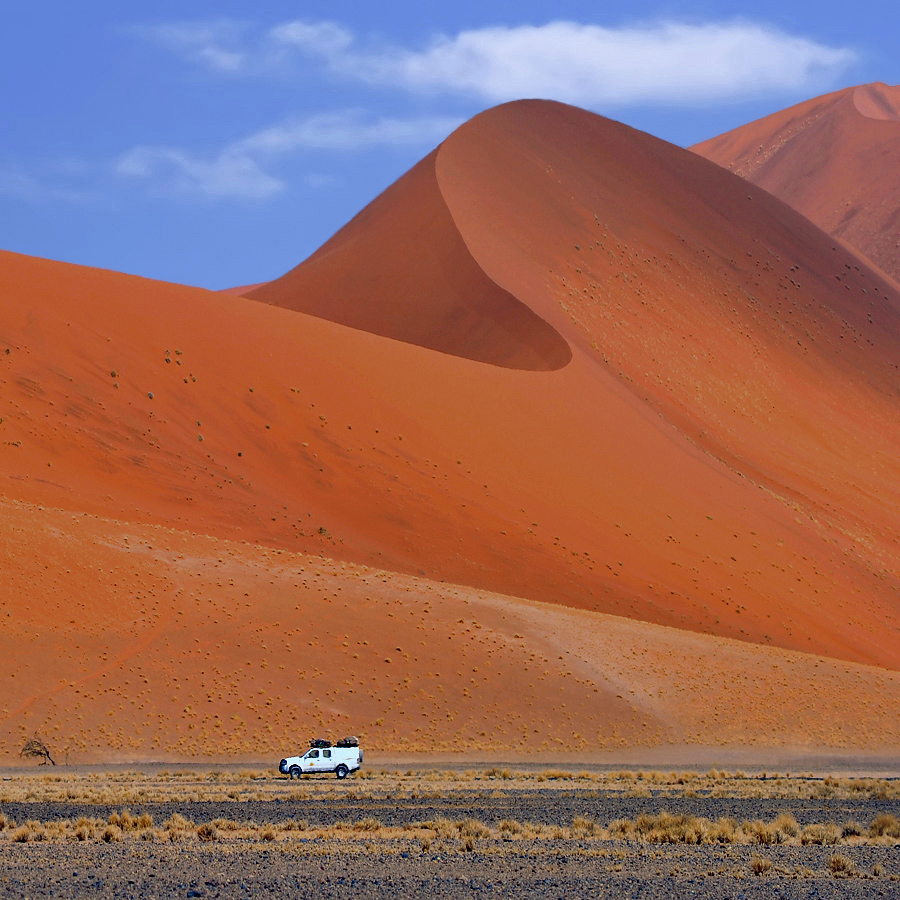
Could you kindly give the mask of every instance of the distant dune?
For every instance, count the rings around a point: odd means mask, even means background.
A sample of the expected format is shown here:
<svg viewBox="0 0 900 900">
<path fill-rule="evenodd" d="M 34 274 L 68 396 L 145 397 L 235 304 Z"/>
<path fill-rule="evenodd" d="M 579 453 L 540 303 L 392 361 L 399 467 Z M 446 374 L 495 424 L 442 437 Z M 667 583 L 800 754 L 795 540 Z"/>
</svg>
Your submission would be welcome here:
<svg viewBox="0 0 900 900">
<path fill-rule="evenodd" d="M 212 292 L 5 253 L 0 255 L 0 532 L 4 542 L 1 644 L 0 756 L 12 754 L 37 729 L 86 758 L 277 754 L 285 742 L 319 729 L 352 730 L 380 749 L 544 752 L 685 743 L 890 749 L 898 746 L 900 443 L 900 292 L 894 282 L 774 197 L 696 155 L 604 118 L 556 103 L 524 100 L 487 111 L 464 125 L 295 270 L 246 293 Z"/>
<path fill-rule="evenodd" d="M 900 281 L 900 168 L 897 163 L 900 152 L 900 87 L 877 83 L 853 87 L 810 100 L 694 146 L 692 150 L 745 178 L 790 204 L 822 228 L 859 250 L 891 276 Z"/>
</svg>

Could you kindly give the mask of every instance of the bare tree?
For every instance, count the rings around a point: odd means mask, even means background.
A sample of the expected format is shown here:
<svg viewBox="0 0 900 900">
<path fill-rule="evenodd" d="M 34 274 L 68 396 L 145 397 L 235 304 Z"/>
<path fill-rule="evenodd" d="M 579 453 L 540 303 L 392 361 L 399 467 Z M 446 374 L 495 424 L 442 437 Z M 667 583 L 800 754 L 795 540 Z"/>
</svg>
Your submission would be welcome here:
<svg viewBox="0 0 900 900">
<path fill-rule="evenodd" d="M 35 736 L 27 741 L 21 751 L 20 755 L 26 758 L 38 758 L 42 760 L 41 765 L 51 764 L 56 765 L 50 754 L 49 749 L 39 737 Z"/>
</svg>

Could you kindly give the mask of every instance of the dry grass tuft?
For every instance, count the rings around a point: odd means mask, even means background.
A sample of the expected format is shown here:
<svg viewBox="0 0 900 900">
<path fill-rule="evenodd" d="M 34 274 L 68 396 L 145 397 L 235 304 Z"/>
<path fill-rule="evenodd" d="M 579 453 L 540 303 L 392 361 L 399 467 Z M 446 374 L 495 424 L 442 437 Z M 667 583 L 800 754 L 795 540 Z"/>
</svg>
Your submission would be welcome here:
<svg viewBox="0 0 900 900">
<path fill-rule="evenodd" d="M 768 874 L 773 870 L 773 862 L 767 858 L 757 855 L 752 855 L 750 865 L 751 871 L 758 876 L 762 876 Z"/>
<path fill-rule="evenodd" d="M 206 842 L 216 841 L 219 837 L 218 831 L 215 825 L 211 822 L 201 824 L 197 829 L 197 835 L 200 840 Z"/>
<path fill-rule="evenodd" d="M 836 854 L 831 856 L 828 862 L 828 868 L 832 875 L 836 877 L 845 877 L 854 874 L 854 864 L 849 858 L 841 854 Z"/>
<path fill-rule="evenodd" d="M 870 836 L 875 837 L 889 837 L 900 838 L 900 822 L 893 814 L 883 813 L 877 816 L 871 823 L 869 829 Z"/>
<path fill-rule="evenodd" d="M 835 823 L 828 823 L 826 824 L 812 824 L 803 828 L 800 835 L 801 844 L 806 845 L 833 845 L 838 843 L 841 838 L 841 830 Z"/>
</svg>

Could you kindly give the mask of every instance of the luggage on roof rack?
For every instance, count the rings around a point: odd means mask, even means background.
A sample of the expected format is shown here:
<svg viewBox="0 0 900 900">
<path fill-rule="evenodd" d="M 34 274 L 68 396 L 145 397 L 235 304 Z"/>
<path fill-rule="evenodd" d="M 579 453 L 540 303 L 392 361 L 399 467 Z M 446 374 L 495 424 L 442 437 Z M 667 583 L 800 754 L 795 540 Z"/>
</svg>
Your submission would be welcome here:
<svg viewBox="0 0 900 900">
<path fill-rule="evenodd" d="M 359 746 L 359 741 L 357 737 L 353 736 L 349 736 L 339 740 L 336 745 L 337 747 L 342 748 L 351 748 Z"/>
<path fill-rule="evenodd" d="M 328 740 L 322 739 L 310 739 L 310 747 L 318 749 L 324 748 L 328 748 L 332 747 L 332 742 Z"/>
</svg>

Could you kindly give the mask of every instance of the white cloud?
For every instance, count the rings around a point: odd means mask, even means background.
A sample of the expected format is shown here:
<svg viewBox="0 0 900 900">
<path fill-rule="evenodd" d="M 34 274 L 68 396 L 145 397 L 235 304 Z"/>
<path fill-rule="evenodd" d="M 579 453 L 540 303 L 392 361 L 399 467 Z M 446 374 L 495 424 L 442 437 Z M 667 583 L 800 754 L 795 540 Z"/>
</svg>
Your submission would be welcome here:
<svg viewBox="0 0 900 900">
<path fill-rule="evenodd" d="M 358 111 L 345 111 L 290 120 L 260 131 L 229 144 L 216 154 L 206 157 L 178 148 L 159 146 L 138 146 L 125 153 L 115 164 L 119 175 L 147 181 L 165 190 L 217 198 L 265 199 L 285 190 L 285 182 L 267 172 L 264 167 L 279 159 L 305 149 L 350 151 L 375 146 L 424 146 L 437 144 L 461 123 L 459 119 L 443 117 L 427 117 L 415 119 L 372 118 Z"/>
<path fill-rule="evenodd" d="M 341 111 L 287 121 L 256 133 L 236 143 L 233 147 L 244 153 L 283 154 L 306 148 L 319 149 L 352 150 L 375 146 L 413 146 L 439 143 L 463 121 L 459 117 L 431 116 L 408 119 L 389 117 L 371 118 L 358 111 Z"/>
<path fill-rule="evenodd" d="M 408 90 L 461 93 L 496 102 L 525 97 L 539 97 L 596 107 L 658 103 L 688 104 L 730 100 L 761 93 L 803 89 L 845 69 L 856 58 L 849 49 L 834 48 L 760 24 L 738 21 L 700 25 L 673 23 L 613 28 L 559 21 L 540 26 L 498 27 L 464 31 L 453 37 L 439 36 L 422 50 L 392 48 L 373 50 L 358 49 L 350 34 L 333 24 L 334 40 L 318 42 L 310 37 L 310 29 L 326 27 L 295 23 L 276 28 L 280 42 L 294 45 L 298 52 L 320 58 L 333 73 L 374 84 L 402 86 Z"/>
<path fill-rule="evenodd" d="M 177 148 L 154 146 L 137 146 L 118 159 L 116 170 L 118 174 L 146 180 L 178 193 L 206 195 L 211 198 L 231 198 L 264 199 L 281 191 L 285 184 L 263 171 L 254 160 L 245 154 L 234 152 L 228 148 L 214 157 L 206 159 Z"/>
<path fill-rule="evenodd" d="M 290 55 L 314 61 L 333 75 L 367 84 L 419 92 L 456 93 L 495 102 L 526 97 L 554 99 L 595 108 L 662 103 L 684 105 L 735 100 L 758 94 L 808 90 L 829 82 L 857 58 L 851 49 L 830 46 L 759 23 L 741 20 L 697 24 L 668 22 L 612 27 L 561 21 L 538 26 L 490 27 L 437 36 L 422 48 L 367 44 L 338 22 L 298 20 L 277 25 L 249 42 L 245 30 L 234 23 L 195 24 L 156 26 L 150 35 L 198 62 L 218 70 L 263 70 L 284 65 Z"/>
</svg>

